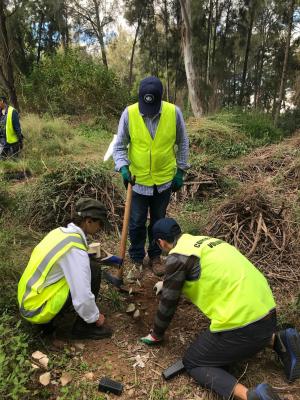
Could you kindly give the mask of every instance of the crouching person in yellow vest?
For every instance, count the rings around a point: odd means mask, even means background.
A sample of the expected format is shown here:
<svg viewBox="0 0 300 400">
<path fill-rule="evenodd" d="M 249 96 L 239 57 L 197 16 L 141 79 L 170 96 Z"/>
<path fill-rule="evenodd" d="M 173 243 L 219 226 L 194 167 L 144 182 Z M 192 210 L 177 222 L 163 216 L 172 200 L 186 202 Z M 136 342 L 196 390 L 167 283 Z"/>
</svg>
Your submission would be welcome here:
<svg viewBox="0 0 300 400">
<path fill-rule="evenodd" d="M 156 222 L 153 228 L 153 238 L 164 252 L 168 254 L 166 265 L 166 273 L 162 288 L 162 295 L 153 328 L 149 335 L 140 340 L 149 345 L 159 343 L 163 340 L 164 334 L 174 315 L 181 293 L 182 293 L 212 321 L 208 330 L 201 333 L 184 354 L 183 364 L 188 373 L 202 386 L 214 391 L 227 400 L 232 397 L 244 400 L 278 400 L 279 398 L 270 385 L 263 383 L 249 390 L 223 368 L 254 355 L 268 346 L 272 346 L 278 355 L 288 380 L 293 381 L 300 376 L 300 339 L 297 330 L 293 328 L 276 331 L 276 305 L 270 288 L 267 281 L 261 272 L 233 246 L 221 240 L 205 236 L 194 236 L 182 233 L 175 219 L 165 218 Z"/>
<path fill-rule="evenodd" d="M 94 235 L 107 220 L 107 213 L 105 208 L 99 201 L 88 198 L 83 198 L 76 203 L 76 214 L 72 222 L 65 227 L 60 227 L 53 230 L 34 248 L 27 266 L 20 280 L 18 287 L 18 300 L 21 316 L 33 324 L 41 324 L 45 333 L 52 333 L 55 329 L 55 319 L 73 304 L 74 308 L 78 315 L 72 329 L 72 338 L 83 339 L 99 339 L 111 337 L 112 333 L 111 329 L 104 326 L 105 317 L 99 310 L 96 304 L 96 300 L 99 292 L 101 279 L 101 271 L 99 267 L 89 260 L 86 235 Z"/>
</svg>

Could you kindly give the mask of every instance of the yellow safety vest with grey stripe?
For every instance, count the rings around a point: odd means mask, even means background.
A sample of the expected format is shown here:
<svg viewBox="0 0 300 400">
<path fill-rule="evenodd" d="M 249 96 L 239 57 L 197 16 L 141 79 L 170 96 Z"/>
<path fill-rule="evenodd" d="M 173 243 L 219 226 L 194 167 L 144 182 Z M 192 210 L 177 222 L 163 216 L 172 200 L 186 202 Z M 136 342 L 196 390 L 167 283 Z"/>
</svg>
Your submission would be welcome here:
<svg viewBox="0 0 300 400">
<path fill-rule="evenodd" d="M 6 143 L 11 144 L 18 142 L 18 137 L 13 127 L 12 116 L 14 110 L 16 109 L 12 108 L 14 107 L 8 106 L 8 108 L 6 120 Z"/>
<path fill-rule="evenodd" d="M 270 288 L 267 281 L 261 272 L 244 256 L 233 246 L 221 240 L 209 237 L 183 234 L 169 254 L 175 253 L 187 256 L 194 255 L 200 259 L 201 270 L 199 278 L 194 281 L 185 281 L 182 293 L 194 304 L 211 320 L 210 330 L 214 332 L 237 329 L 259 320 L 266 316 L 276 305 Z"/>
<path fill-rule="evenodd" d="M 53 319 L 61 309 L 66 302 L 69 292 L 69 287 L 65 278 L 62 278 L 48 286 L 44 286 L 47 275 L 56 262 L 69 250 L 74 247 L 87 251 L 87 248 L 83 239 L 80 234 L 63 232 L 61 228 L 57 228 L 50 232 L 34 249 L 28 264 L 19 282 L 18 289 L 18 302 L 21 315 L 30 322 L 39 324 L 46 323 Z"/>
<path fill-rule="evenodd" d="M 160 118 L 155 135 L 153 140 L 151 135 L 139 111 L 138 102 L 128 107 L 130 141 L 128 154 L 130 162 L 130 170 L 132 175 L 136 177 L 136 183 L 147 186 L 160 185 L 170 181 L 175 177 L 176 163 L 175 149 L 176 137 L 176 108 L 174 104 L 163 101 Z"/>
</svg>

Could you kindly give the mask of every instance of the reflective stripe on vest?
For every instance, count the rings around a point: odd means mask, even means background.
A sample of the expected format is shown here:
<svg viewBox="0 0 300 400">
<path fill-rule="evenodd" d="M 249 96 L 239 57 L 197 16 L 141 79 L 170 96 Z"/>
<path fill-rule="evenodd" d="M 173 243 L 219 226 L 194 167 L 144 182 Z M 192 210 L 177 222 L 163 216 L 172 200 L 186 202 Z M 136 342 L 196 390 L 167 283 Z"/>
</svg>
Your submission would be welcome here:
<svg viewBox="0 0 300 400">
<path fill-rule="evenodd" d="M 235 329 L 245 326 L 261 319 L 269 313 L 276 305 L 270 288 L 266 279 L 256 267 L 233 246 L 221 240 L 209 237 L 184 234 L 181 236 L 176 245 L 169 253 L 176 253 L 188 256 L 194 255 L 200 259 L 200 275 L 198 279 L 194 281 L 185 281 L 182 292 L 194 304 L 211 320 L 210 330 L 214 332 Z"/>
<path fill-rule="evenodd" d="M 12 116 L 14 110 L 16 109 L 12 108 L 14 107 L 8 106 L 8 108 L 6 120 L 6 141 L 8 144 L 12 144 L 18 142 L 18 137 L 13 127 Z"/>
<path fill-rule="evenodd" d="M 161 113 L 154 139 L 152 139 L 151 135 L 139 111 L 138 102 L 128 107 L 130 141 L 128 154 L 130 162 L 130 171 L 136 178 L 136 183 L 147 186 L 160 185 L 168 182 L 172 180 L 175 174 L 176 166 L 175 146 L 176 140 L 176 108 L 174 104 L 163 101 Z"/>
<path fill-rule="evenodd" d="M 82 237 L 78 234 L 72 234 L 64 233 L 59 227 L 49 233 L 34 249 L 28 264 L 20 280 L 18 288 L 18 298 L 21 315 L 32 322 L 37 323 L 44 323 L 49 322 L 61 308 L 65 302 L 69 292 L 69 288 L 64 277 L 49 286 L 42 287 L 48 274 L 55 262 L 67 252 L 70 248 L 75 247 L 86 251 L 87 249 Z M 30 300 L 30 306 L 24 304 Z"/>
</svg>

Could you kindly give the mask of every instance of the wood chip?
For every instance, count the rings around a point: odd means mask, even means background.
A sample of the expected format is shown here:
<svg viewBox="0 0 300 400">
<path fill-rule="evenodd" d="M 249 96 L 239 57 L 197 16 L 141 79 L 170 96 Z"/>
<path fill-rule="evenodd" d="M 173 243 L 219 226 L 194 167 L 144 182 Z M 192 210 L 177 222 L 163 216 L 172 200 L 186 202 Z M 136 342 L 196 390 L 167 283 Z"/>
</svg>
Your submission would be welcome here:
<svg viewBox="0 0 300 400">
<path fill-rule="evenodd" d="M 34 351 L 36 352 L 32 353 L 31 357 L 36 360 L 39 360 L 44 357 L 47 357 L 46 354 L 43 353 L 39 351 Z"/>
<path fill-rule="evenodd" d="M 65 386 L 72 381 L 73 378 L 72 377 L 70 373 L 66 372 L 65 372 L 61 375 L 60 380 L 60 382 L 62 386 Z"/>
<path fill-rule="evenodd" d="M 137 311 L 136 309 L 133 315 L 134 320 L 135 319 L 139 319 L 140 317 L 140 312 L 137 308 Z"/>
<path fill-rule="evenodd" d="M 133 313 L 136 309 L 136 307 L 134 303 L 130 303 L 127 308 L 126 311 L 126 313 Z"/>
<path fill-rule="evenodd" d="M 85 376 L 83 377 L 85 380 L 92 381 L 94 380 L 94 374 L 93 372 L 89 372 L 83 375 Z"/>
<path fill-rule="evenodd" d="M 50 372 L 47 372 L 39 376 L 39 382 L 44 386 L 45 386 L 49 385 L 51 377 Z"/>
</svg>

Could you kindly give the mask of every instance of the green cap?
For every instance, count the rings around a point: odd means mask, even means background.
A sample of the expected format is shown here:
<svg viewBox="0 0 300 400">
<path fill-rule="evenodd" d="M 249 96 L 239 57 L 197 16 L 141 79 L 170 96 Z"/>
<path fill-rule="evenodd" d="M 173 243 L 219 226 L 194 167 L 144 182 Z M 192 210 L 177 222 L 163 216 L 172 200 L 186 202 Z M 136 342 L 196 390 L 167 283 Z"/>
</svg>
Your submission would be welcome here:
<svg viewBox="0 0 300 400">
<path fill-rule="evenodd" d="M 77 202 L 75 206 L 75 209 L 78 215 L 84 217 L 88 217 L 99 220 L 103 221 L 107 221 L 107 210 L 105 206 L 99 201 L 91 198 L 82 198 L 77 201 Z"/>
</svg>

